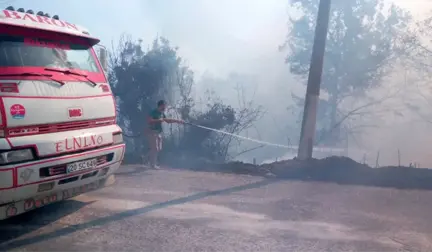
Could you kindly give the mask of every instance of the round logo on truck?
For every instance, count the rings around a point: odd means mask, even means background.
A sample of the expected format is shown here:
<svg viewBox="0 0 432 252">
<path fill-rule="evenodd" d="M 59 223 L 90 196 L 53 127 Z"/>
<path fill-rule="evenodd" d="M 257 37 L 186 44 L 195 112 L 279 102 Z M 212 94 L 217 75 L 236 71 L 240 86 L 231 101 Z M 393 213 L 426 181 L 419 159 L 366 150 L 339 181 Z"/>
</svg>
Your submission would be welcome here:
<svg viewBox="0 0 432 252">
<path fill-rule="evenodd" d="M 17 119 L 23 119 L 25 117 L 26 111 L 25 107 L 23 105 L 19 104 L 15 104 L 10 107 L 10 113 L 12 117 L 12 118 Z"/>
</svg>

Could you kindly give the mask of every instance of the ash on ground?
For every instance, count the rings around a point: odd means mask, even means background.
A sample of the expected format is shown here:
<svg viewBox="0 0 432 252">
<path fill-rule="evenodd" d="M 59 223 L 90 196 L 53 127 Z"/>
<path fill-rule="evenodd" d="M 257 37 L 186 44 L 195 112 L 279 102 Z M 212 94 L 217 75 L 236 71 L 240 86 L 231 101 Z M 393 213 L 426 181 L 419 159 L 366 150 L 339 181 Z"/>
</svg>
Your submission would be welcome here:
<svg viewBox="0 0 432 252">
<path fill-rule="evenodd" d="M 364 164 L 359 163 L 347 157 L 336 156 L 333 156 L 321 159 L 312 159 L 304 161 L 297 159 L 287 160 L 261 165 L 256 165 L 240 162 L 231 162 L 223 164 L 214 164 L 210 162 L 198 161 L 189 169 L 200 171 L 224 172 L 231 173 L 270 177 L 277 179 L 286 179 L 306 181 L 328 182 L 332 183 L 369 186 L 388 187 L 404 189 L 432 189 L 432 169 L 407 167 L 392 167 L 372 168 Z"/>
</svg>

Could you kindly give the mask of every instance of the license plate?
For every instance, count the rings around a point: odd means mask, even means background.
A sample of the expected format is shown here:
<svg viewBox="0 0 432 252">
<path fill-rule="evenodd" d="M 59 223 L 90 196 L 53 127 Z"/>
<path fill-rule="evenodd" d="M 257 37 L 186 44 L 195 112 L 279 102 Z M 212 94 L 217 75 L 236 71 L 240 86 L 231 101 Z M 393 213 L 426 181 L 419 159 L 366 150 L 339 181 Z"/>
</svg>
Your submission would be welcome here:
<svg viewBox="0 0 432 252">
<path fill-rule="evenodd" d="M 93 159 L 89 160 L 81 161 L 73 163 L 67 165 L 67 173 L 70 173 L 82 170 L 86 170 L 89 169 L 96 168 L 97 164 L 97 159 Z"/>
</svg>

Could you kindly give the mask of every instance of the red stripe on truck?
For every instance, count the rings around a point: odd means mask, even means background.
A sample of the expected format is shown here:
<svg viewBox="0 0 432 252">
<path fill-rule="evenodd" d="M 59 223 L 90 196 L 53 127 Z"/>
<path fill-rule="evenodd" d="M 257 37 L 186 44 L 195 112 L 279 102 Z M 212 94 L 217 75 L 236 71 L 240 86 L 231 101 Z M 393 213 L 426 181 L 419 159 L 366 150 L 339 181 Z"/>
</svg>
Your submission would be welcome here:
<svg viewBox="0 0 432 252">
<path fill-rule="evenodd" d="M 67 122 L 52 124 L 35 125 L 27 126 L 23 126 L 7 128 L 5 130 L 5 136 L 8 137 L 26 136 L 33 135 L 53 133 L 70 131 L 84 129 L 99 127 L 113 125 L 116 123 L 115 117 L 110 117 L 106 118 L 102 118 L 98 119 L 77 121 Z"/>
</svg>

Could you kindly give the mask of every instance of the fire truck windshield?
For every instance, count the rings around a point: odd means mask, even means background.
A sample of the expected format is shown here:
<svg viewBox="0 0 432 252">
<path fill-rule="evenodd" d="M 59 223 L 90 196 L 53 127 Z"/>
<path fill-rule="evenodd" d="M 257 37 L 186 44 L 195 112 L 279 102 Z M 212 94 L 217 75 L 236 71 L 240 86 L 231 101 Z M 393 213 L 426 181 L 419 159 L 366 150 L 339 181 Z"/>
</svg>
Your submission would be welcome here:
<svg viewBox="0 0 432 252">
<path fill-rule="evenodd" d="M 0 67 L 33 67 L 71 69 L 75 69 L 90 72 L 99 72 L 95 59 L 91 51 L 91 47 L 86 45 L 76 44 L 65 41 L 50 40 L 34 38 L 11 36 L 4 36 L 0 36 Z"/>
</svg>

